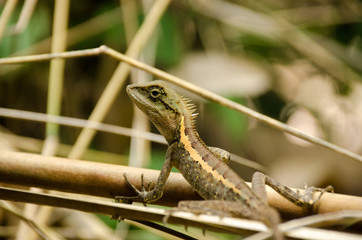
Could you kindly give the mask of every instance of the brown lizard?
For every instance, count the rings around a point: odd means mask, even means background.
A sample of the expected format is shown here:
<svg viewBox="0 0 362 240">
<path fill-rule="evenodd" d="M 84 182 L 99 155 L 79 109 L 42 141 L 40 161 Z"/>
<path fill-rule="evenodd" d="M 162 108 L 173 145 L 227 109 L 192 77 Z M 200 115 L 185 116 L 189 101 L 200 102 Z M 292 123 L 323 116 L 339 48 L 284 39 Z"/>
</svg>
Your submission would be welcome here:
<svg viewBox="0 0 362 240">
<path fill-rule="evenodd" d="M 133 197 L 126 197 L 116 196 L 117 200 L 130 203 L 136 200 L 145 204 L 155 201 L 161 197 L 166 182 L 172 167 L 177 168 L 197 193 L 198 192 L 206 201 L 183 201 L 178 204 L 178 208 L 196 213 L 203 213 L 212 211 L 217 214 L 246 218 L 261 221 L 273 230 L 275 239 L 284 239 L 278 228 L 280 218 L 278 212 L 268 205 L 265 184 L 269 185 L 287 199 L 300 207 L 311 207 L 314 203 L 313 194 L 316 190 L 320 191 L 331 190 L 331 186 L 323 189 L 308 187 L 303 195 L 284 186 L 264 174 L 257 172 L 253 175 L 251 189 L 227 164 L 230 159 L 228 153 L 221 149 L 208 147 L 200 138 L 195 126 L 195 106 L 187 99 L 179 95 L 162 81 L 158 80 L 143 84 L 135 84 L 127 86 L 127 92 L 132 100 L 147 116 L 165 138 L 169 146 L 166 153 L 166 158 L 155 186 L 151 191 L 137 190 L 127 179 L 125 174 L 125 179 L 138 195 Z"/>
</svg>

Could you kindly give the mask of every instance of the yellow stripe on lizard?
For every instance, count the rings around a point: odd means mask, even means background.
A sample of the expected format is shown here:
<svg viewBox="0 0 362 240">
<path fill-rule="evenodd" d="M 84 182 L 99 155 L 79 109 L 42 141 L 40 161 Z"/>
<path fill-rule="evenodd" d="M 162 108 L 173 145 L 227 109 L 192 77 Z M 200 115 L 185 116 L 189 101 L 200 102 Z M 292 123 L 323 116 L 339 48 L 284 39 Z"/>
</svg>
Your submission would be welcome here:
<svg viewBox="0 0 362 240">
<path fill-rule="evenodd" d="M 189 138 L 185 133 L 185 129 L 184 116 L 181 117 L 180 130 L 180 142 L 184 144 L 184 146 L 185 150 L 189 152 L 190 156 L 201 165 L 203 169 L 210 173 L 212 173 L 214 178 L 221 181 L 224 185 L 228 187 L 238 194 L 241 194 L 240 190 L 236 188 L 236 186 L 231 182 L 216 171 L 212 169 L 212 168 L 208 163 L 204 161 L 198 151 L 191 146 L 191 142 Z"/>
</svg>

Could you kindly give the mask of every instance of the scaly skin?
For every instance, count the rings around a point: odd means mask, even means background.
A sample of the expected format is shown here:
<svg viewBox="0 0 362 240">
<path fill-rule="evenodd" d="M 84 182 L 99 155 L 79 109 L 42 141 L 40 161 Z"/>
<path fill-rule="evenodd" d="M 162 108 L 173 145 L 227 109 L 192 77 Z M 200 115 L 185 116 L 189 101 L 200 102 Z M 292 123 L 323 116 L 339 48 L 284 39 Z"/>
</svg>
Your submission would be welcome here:
<svg viewBox="0 0 362 240">
<path fill-rule="evenodd" d="M 139 196 L 132 197 L 116 197 L 125 202 L 140 201 L 144 204 L 155 201 L 162 196 L 163 189 L 172 167 L 176 167 L 190 184 L 206 201 L 184 201 L 179 204 L 179 208 L 199 213 L 206 209 L 214 209 L 216 214 L 220 213 L 235 217 L 242 217 L 261 221 L 274 230 L 276 240 L 283 238 L 277 227 L 280 222 L 279 214 L 267 204 L 265 188 L 265 183 L 271 186 L 289 200 L 302 206 L 311 206 L 314 202 L 310 201 L 310 196 L 300 195 L 276 182 L 262 173 L 256 173 L 253 179 L 253 190 L 226 164 L 227 160 L 219 158 L 220 152 L 208 147 L 200 138 L 195 127 L 194 105 L 190 104 L 189 100 L 177 94 L 162 81 L 154 81 L 149 83 L 127 86 L 127 92 L 132 100 L 147 116 L 165 138 L 169 146 L 164 164 L 154 189 L 150 191 L 139 191 L 135 189 Z"/>
</svg>

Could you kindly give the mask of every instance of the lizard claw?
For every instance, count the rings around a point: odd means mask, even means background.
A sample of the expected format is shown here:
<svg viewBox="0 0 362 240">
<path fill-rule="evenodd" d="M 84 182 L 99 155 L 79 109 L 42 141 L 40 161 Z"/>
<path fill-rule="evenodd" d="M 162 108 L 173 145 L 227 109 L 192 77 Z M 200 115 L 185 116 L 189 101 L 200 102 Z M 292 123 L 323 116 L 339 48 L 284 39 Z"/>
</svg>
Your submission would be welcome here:
<svg viewBox="0 0 362 240">
<path fill-rule="evenodd" d="M 144 177 L 142 172 L 141 177 L 141 191 L 139 190 L 128 180 L 127 175 L 125 172 L 123 175 L 127 184 L 130 186 L 137 195 L 138 196 L 116 196 L 115 199 L 116 202 L 120 202 L 124 203 L 131 204 L 135 201 L 142 202 L 144 206 L 146 206 L 148 201 L 148 197 L 147 196 L 150 192 L 149 190 L 152 183 L 149 183 L 148 186 L 148 190 L 147 192 L 144 186 Z"/>
<path fill-rule="evenodd" d="M 119 222 L 123 221 L 125 218 L 120 215 L 116 214 L 111 216 L 111 220 L 115 220 Z"/>
<path fill-rule="evenodd" d="M 320 194 L 316 201 L 317 202 L 321 199 L 322 195 L 327 192 L 333 193 L 334 192 L 334 188 L 330 185 L 324 188 L 316 188 L 315 191 L 319 191 L 320 193 Z"/>
<path fill-rule="evenodd" d="M 165 210 L 166 213 L 162 220 L 162 221 L 164 225 L 168 224 L 168 221 L 170 217 L 171 217 L 173 212 L 177 211 L 177 209 L 173 208 Z"/>
<path fill-rule="evenodd" d="M 312 187 L 307 187 L 305 184 L 305 190 L 304 194 L 299 194 L 301 195 L 301 199 L 300 203 L 306 207 L 313 207 L 313 205 L 319 201 L 324 193 L 327 192 L 333 192 L 334 190 L 332 186 L 328 186 L 325 188 L 318 188 L 311 186 Z M 320 192 L 320 194 L 317 199 L 313 200 L 313 194 L 316 192 Z"/>
</svg>

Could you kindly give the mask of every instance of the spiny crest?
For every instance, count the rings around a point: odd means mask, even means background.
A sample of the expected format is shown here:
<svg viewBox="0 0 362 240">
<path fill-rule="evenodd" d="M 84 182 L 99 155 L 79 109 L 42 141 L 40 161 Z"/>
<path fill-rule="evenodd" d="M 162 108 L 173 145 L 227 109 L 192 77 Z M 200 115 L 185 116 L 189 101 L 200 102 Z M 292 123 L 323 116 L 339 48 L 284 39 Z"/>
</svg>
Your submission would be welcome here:
<svg viewBox="0 0 362 240">
<path fill-rule="evenodd" d="M 195 104 L 194 105 L 190 99 L 183 96 L 181 96 L 181 102 L 182 100 L 184 107 L 185 105 L 185 110 L 187 114 L 191 117 L 192 123 L 195 123 L 196 115 L 197 117 L 198 113 L 196 113 L 197 108 Z"/>
</svg>

